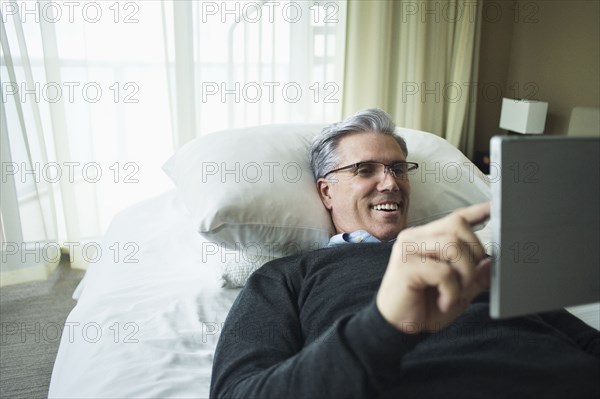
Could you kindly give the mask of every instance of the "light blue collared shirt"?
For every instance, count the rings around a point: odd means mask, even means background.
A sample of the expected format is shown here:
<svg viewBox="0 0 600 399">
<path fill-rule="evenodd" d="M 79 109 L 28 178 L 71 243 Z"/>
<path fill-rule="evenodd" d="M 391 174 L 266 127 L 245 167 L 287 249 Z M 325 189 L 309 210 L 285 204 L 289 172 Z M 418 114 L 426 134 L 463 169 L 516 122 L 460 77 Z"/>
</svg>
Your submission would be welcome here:
<svg viewBox="0 0 600 399">
<path fill-rule="evenodd" d="M 364 230 L 358 230 L 351 233 L 341 233 L 334 236 L 329 239 L 328 247 L 330 247 L 347 244 L 360 243 L 380 243 L 380 240 Z"/>
</svg>

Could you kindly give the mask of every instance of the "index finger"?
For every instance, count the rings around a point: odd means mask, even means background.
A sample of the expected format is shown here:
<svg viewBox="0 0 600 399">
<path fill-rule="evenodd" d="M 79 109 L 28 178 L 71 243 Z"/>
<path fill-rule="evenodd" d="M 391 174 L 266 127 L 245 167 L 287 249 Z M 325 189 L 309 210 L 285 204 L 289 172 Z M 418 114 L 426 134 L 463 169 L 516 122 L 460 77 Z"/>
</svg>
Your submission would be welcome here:
<svg viewBox="0 0 600 399">
<path fill-rule="evenodd" d="M 484 202 L 463 208 L 456 211 L 455 214 L 461 217 L 471 226 L 475 226 L 483 222 L 489 218 L 490 214 L 490 202 Z"/>
<path fill-rule="evenodd" d="M 474 268 L 486 255 L 485 250 L 478 238 L 473 232 L 473 228 L 477 225 L 484 222 L 490 216 L 490 202 L 485 202 L 457 210 L 450 216 L 448 221 L 458 227 L 454 231 L 460 240 L 457 244 L 459 251 L 459 255 L 445 260 L 451 263 L 460 274 L 463 285 L 470 285 L 474 272 Z"/>
</svg>

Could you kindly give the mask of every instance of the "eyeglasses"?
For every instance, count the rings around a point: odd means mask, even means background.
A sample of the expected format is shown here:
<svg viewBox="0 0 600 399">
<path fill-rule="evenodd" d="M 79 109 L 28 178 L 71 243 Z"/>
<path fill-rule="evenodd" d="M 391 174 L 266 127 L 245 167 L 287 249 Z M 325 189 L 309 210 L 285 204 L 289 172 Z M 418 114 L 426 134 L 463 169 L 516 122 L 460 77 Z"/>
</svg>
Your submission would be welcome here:
<svg viewBox="0 0 600 399">
<path fill-rule="evenodd" d="M 349 170 L 356 176 L 363 178 L 372 178 L 379 175 L 383 172 L 384 176 L 389 171 L 396 180 L 405 180 L 408 176 L 408 172 L 416 170 L 418 168 L 418 164 L 413 162 L 406 162 L 402 161 L 389 165 L 373 161 L 367 161 L 365 162 L 360 162 L 335 169 L 323 175 L 323 178 L 334 172 Z"/>
</svg>

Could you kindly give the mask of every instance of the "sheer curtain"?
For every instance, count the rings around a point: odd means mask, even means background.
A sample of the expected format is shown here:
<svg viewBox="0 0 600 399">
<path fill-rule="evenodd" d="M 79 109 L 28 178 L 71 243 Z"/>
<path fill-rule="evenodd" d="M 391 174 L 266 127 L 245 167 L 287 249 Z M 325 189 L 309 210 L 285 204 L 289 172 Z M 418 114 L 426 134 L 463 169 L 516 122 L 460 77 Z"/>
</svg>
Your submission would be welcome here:
<svg viewBox="0 0 600 399">
<path fill-rule="evenodd" d="M 343 113 L 347 115 L 365 107 L 378 106 L 386 109 L 400 126 L 428 131 L 444 137 L 468 156 L 472 156 L 474 145 L 474 120 L 477 91 L 477 78 L 482 5 L 480 0 L 392 0 L 376 0 L 368 2 L 349 1 L 347 21 L 348 27 L 344 82 Z"/>
<path fill-rule="evenodd" d="M 346 10 L 344 1 L 278 2 L 151 1 L 81 2 L 43 1 L 1 1 L 1 87 L 2 201 L 1 216 L 2 262 L 0 285 L 47 277 L 54 270 L 62 252 L 67 252 L 76 267 L 113 255 L 98 253 L 100 238 L 115 213 L 135 202 L 168 190 L 171 186 L 160 167 L 179 146 L 200 135 L 224 129 L 269 123 L 334 121 L 341 116 L 342 83 Z"/>
<path fill-rule="evenodd" d="M 426 130 L 442 135 L 468 155 L 472 153 L 478 46 L 481 19 L 480 0 L 416 1 L 166 1 L 0 1 L 1 25 L 1 92 L 0 129 L 2 166 L 1 215 L 1 285 L 48 276 L 56 265 L 61 253 L 68 252 L 73 265 L 80 266 L 114 254 L 98 254 L 98 241 L 115 213 L 133 203 L 172 188 L 160 167 L 178 147 L 197 136 L 224 129 L 269 123 L 334 121 L 363 108 L 379 106 L 391 113 L 398 125 Z M 114 251 L 126 251 L 125 243 L 115 243 Z"/>
</svg>

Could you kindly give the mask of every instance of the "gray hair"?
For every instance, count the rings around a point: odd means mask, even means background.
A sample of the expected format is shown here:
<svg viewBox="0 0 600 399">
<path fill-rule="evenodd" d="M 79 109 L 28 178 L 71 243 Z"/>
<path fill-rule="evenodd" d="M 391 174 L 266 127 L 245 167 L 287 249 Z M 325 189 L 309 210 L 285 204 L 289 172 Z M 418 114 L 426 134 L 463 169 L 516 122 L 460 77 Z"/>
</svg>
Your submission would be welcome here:
<svg viewBox="0 0 600 399">
<path fill-rule="evenodd" d="M 343 136 L 353 133 L 364 132 L 373 132 L 392 136 L 399 144 L 405 156 L 408 156 L 407 144 L 403 138 L 395 134 L 395 125 L 390 116 L 382 110 L 374 108 L 361 111 L 350 117 L 340 122 L 334 123 L 326 127 L 313 139 L 310 151 L 310 163 L 315 180 L 325 175 L 330 170 L 335 169 L 339 162 L 339 158 L 336 152 L 339 141 Z"/>
</svg>

